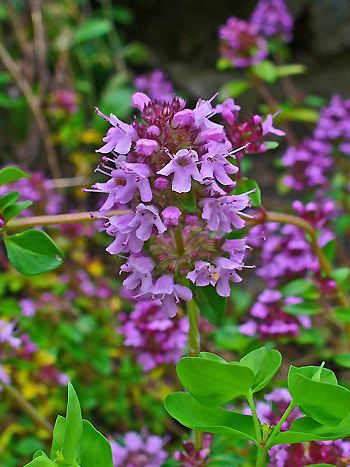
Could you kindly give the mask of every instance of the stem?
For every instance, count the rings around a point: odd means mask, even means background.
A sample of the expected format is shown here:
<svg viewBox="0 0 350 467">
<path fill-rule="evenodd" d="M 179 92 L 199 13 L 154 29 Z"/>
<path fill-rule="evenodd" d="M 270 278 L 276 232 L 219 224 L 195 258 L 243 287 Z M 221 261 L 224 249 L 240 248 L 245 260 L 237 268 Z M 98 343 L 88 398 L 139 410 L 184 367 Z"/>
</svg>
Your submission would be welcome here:
<svg viewBox="0 0 350 467">
<path fill-rule="evenodd" d="M 182 232 L 181 226 L 179 224 L 175 232 L 175 239 L 178 255 L 181 256 L 184 254 L 185 250 L 185 246 L 183 237 Z"/>
<path fill-rule="evenodd" d="M 68 224 L 80 222 L 92 221 L 96 221 L 101 219 L 101 211 L 94 211 L 92 212 L 85 212 L 64 214 L 43 216 L 36 216 L 24 218 L 20 218 L 14 219 L 10 221 L 6 224 L 6 229 L 11 230 L 19 230 L 37 226 L 42 226 L 62 224 Z M 106 213 L 103 217 L 108 217 L 120 215 L 130 212 L 126 210 L 113 210 Z"/>
<path fill-rule="evenodd" d="M 279 433 L 282 426 L 285 421 L 295 407 L 295 405 L 291 402 L 282 416 L 278 424 L 279 425 L 276 425 L 268 439 L 266 446 L 271 446 L 271 442 L 277 435 Z"/>
<path fill-rule="evenodd" d="M 193 299 L 187 303 L 187 308 L 189 324 L 188 341 L 189 352 L 190 356 L 197 356 L 200 351 L 200 335 L 198 327 L 199 311 L 195 301 Z M 194 445 L 196 450 L 199 451 L 202 446 L 202 433 L 196 430 L 193 430 Z"/>
<path fill-rule="evenodd" d="M 261 428 L 259 419 L 257 415 L 256 409 L 253 397 L 251 390 L 247 396 L 247 400 L 252 413 L 255 431 L 257 440 L 261 446 L 262 440 Z"/>
<path fill-rule="evenodd" d="M 267 449 L 265 448 L 258 448 L 258 454 L 256 463 L 256 467 L 264 467 L 265 465 L 266 457 L 267 453 Z"/>
<path fill-rule="evenodd" d="M 53 432 L 53 428 L 51 424 L 44 418 L 41 415 L 14 387 L 3 382 L 1 384 L 4 390 L 17 405 L 32 418 L 35 423 L 51 433 Z"/>
<path fill-rule="evenodd" d="M 198 307 L 193 299 L 187 303 L 187 308 L 189 324 L 188 340 L 189 352 L 190 356 L 197 356 L 200 351 L 200 335 L 198 327 L 199 313 Z"/>
</svg>

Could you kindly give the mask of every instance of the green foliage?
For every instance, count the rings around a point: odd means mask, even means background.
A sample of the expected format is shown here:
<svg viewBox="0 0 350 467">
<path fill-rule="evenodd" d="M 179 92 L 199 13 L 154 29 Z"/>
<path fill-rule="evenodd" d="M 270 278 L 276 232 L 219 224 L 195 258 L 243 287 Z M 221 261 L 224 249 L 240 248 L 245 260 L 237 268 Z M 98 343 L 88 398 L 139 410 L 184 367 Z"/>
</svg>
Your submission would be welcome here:
<svg viewBox="0 0 350 467">
<path fill-rule="evenodd" d="M 7 184 L 12 183 L 22 178 L 30 178 L 30 175 L 29 175 L 20 169 L 11 165 L 0 170 L 0 186 Z"/>
<path fill-rule="evenodd" d="M 205 287 L 194 287 L 194 297 L 199 309 L 200 309 L 201 313 L 210 323 L 218 325 L 222 323 L 225 313 L 227 305 L 227 299 L 218 295 L 214 286 L 209 285 Z"/>
<path fill-rule="evenodd" d="M 321 440 L 334 440 L 350 435 L 350 390 L 338 385 L 334 372 L 322 366 L 290 367 L 288 378 L 288 385 L 292 401 L 277 427 L 263 434 L 262 425 L 254 411 L 251 417 L 218 407 L 240 396 L 246 397 L 250 406 L 255 405 L 251 395 L 267 386 L 280 367 L 282 359 L 278 351 L 262 347 L 247 354 L 238 362 L 227 362 L 215 354 L 203 352 L 197 357 L 185 357 L 177 364 L 177 373 L 181 382 L 190 394 L 178 392 L 169 395 L 165 401 L 165 407 L 169 414 L 184 425 L 195 430 L 227 435 L 234 439 L 244 439 L 252 441 L 259 447 L 269 449 L 275 445 Z M 279 427 L 297 405 L 305 415 L 292 423 L 288 431 L 279 432 Z M 261 446 L 261 439 L 265 441 Z"/>
<path fill-rule="evenodd" d="M 243 178 L 239 180 L 235 188 L 235 194 L 240 194 L 248 192 L 252 190 L 255 190 L 248 196 L 250 196 L 251 204 L 253 207 L 257 207 L 261 206 L 261 192 L 260 188 L 258 184 L 255 180 L 247 178 L 248 177 L 243 177 Z"/>
<path fill-rule="evenodd" d="M 60 266 L 63 260 L 63 254 L 48 235 L 44 232 L 39 230 L 32 229 L 13 235 L 4 237 L 5 244 L 9 261 L 19 273 L 26 275 L 34 275 L 43 273 L 54 269 Z"/>
<path fill-rule="evenodd" d="M 37 451 L 33 456 L 33 460 L 24 467 L 44 467 L 54 465 L 65 465 L 75 467 L 113 467 L 112 454 L 110 445 L 106 438 L 98 431 L 97 431 L 89 421 L 82 419 L 79 400 L 75 391 L 71 383 L 68 383 L 68 397 L 66 418 L 58 415 L 54 428 L 50 458 L 42 451 Z"/>
</svg>

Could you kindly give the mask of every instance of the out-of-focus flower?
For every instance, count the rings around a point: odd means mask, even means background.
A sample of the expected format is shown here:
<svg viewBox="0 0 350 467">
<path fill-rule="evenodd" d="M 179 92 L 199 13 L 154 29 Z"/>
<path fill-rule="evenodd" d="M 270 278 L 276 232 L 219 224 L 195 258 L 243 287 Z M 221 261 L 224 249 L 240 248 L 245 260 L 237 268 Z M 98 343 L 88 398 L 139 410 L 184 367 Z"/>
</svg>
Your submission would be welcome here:
<svg viewBox="0 0 350 467">
<path fill-rule="evenodd" d="M 236 17 L 232 17 L 227 20 L 226 24 L 219 28 L 220 48 L 221 56 L 231 62 L 233 66 L 244 68 L 261 62 L 267 55 L 267 44 L 264 38 L 259 35 L 256 26 Z"/>
<path fill-rule="evenodd" d="M 124 344 L 128 347 L 132 347 L 135 351 L 138 363 L 142 366 L 145 372 L 148 372 L 159 365 L 166 364 L 175 364 L 183 355 L 187 340 L 188 324 L 187 319 L 183 318 L 177 318 L 172 320 L 164 316 L 160 306 L 153 300 L 137 302 L 134 309 L 130 314 L 120 313 L 119 317 L 122 324 L 119 327 L 119 331 L 124 337 Z"/>
<path fill-rule="evenodd" d="M 257 5 L 251 16 L 250 22 L 262 36 L 267 37 L 265 38 L 276 37 L 280 38 L 285 42 L 289 42 L 292 40 L 293 18 L 284 0 L 259 0 Z"/>
<path fill-rule="evenodd" d="M 148 435 L 146 432 L 139 434 L 135 432 L 128 432 L 123 437 L 119 437 L 118 441 L 111 437 L 109 439 L 112 449 L 114 467 L 161 467 L 167 458 L 167 454 L 163 447 L 168 440 L 154 435 Z"/>
<path fill-rule="evenodd" d="M 163 71 L 158 69 L 157 69 L 152 72 L 139 76 L 134 80 L 134 84 L 137 90 L 142 92 L 148 95 L 152 99 L 157 100 L 161 102 L 171 102 L 174 95 L 174 91 L 172 83 L 167 80 Z"/>
<path fill-rule="evenodd" d="M 208 433 L 203 433 L 202 446 L 200 450 L 196 449 L 193 442 L 189 440 L 183 442 L 183 451 L 177 451 L 173 454 L 176 461 L 180 462 L 181 467 L 204 467 L 208 465 L 209 458 L 212 440 L 213 436 Z"/>
</svg>

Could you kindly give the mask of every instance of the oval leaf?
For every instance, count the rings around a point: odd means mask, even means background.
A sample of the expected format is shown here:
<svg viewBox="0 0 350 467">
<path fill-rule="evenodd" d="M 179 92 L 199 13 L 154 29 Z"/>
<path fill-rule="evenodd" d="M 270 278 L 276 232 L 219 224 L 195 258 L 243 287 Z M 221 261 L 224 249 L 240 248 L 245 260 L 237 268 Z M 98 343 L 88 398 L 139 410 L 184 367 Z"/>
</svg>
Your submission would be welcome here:
<svg viewBox="0 0 350 467">
<path fill-rule="evenodd" d="M 217 325 L 221 324 L 223 320 L 226 311 L 227 301 L 225 297 L 222 297 L 217 294 L 215 287 L 209 285 L 205 287 L 194 287 L 194 297 L 199 309 L 201 314 L 211 323 Z"/>
<path fill-rule="evenodd" d="M 249 368 L 254 372 L 255 376 L 254 381 L 252 387 L 252 391 L 255 392 L 259 391 L 266 386 L 277 372 L 280 367 L 282 362 L 282 358 L 281 354 L 277 350 L 271 349 L 267 350 L 266 348 L 262 347 L 258 349 L 251 352 L 246 355 L 240 360 L 240 364 Z"/>
<path fill-rule="evenodd" d="M 193 357 L 186 357 L 181 359 L 176 368 L 179 379 L 183 385 L 201 404 L 211 406 L 224 404 L 241 395 L 247 394 L 250 389 L 254 379 L 254 374 L 249 368 L 241 366 L 239 363 L 234 362 L 230 364 L 203 358 Z"/>
<path fill-rule="evenodd" d="M 98 431 L 97 431 L 89 421 L 83 419 L 83 434 L 81 446 L 81 463 L 83 467 L 113 467 L 113 462 L 111 446 L 106 438 Z"/>
<path fill-rule="evenodd" d="M 50 237 L 43 231 L 32 229 L 20 233 L 5 237 L 4 240 L 9 261 L 17 271 L 25 275 L 34 275 L 46 272 L 54 269 L 60 266 L 63 260 L 63 254 L 58 248 Z"/>
<path fill-rule="evenodd" d="M 9 166 L 4 168 L 0 170 L 0 186 L 3 185 L 14 182 L 20 179 L 25 178 L 30 178 L 30 175 L 18 168 L 13 166 Z"/>
</svg>

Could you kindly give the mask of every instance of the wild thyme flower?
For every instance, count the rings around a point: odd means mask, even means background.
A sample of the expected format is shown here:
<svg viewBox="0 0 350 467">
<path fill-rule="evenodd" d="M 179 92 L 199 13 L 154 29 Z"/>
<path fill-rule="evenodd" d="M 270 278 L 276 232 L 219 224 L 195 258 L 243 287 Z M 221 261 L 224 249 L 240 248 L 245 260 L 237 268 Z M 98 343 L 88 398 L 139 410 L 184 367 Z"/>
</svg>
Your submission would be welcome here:
<svg viewBox="0 0 350 467">
<path fill-rule="evenodd" d="M 174 91 L 172 83 L 167 80 L 163 71 L 159 69 L 158 69 L 146 74 L 138 76 L 134 81 L 135 88 L 140 91 L 148 95 L 151 99 L 155 99 L 162 102 L 171 102 L 174 95 Z"/>
<path fill-rule="evenodd" d="M 256 27 L 248 22 L 234 17 L 232 17 L 227 20 L 226 24 L 219 28 L 220 48 L 221 56 L 231 62 L 233 66 L 242 68 L 251 66 L 260 62 L 268 55 L 267 44 L 264 38 L 259 35 Z"/>
<path fill-rule="evenodd" d="M 285 42 L 289 42 L 292 40 L 293 18 L 284 0 L 259 0 L 257 5 L 251 16 L 250 22 L 263 37 L 267 38 L 276 37 L 280 38 Z"/>
<path fill-rule="evenodd" d="M 117 441 L 109 436 L 109 441 L 112 447 L 113 463 L 114 467 L 161 467 L 167 458 L 167 453 L 163 448 L 168 439 L 153 435 L 149 435 L 145 432 L 141 432 L 141 434 L 134 432 L 128 432 Z"/>
<path fill-rule="evenodd" d="M 187 319 L 178 317 L 172 320 L 164 316 L 160 309 L 160 306 L 152 300 L 136 302 L 134 310 L 130 313 L 120 313 L 119 318 L 122 324 L 118 328 L 119 332 L 124 336 L 124 345 L 133 348 L 137 356 L 138 363 L 142 366 L 144 371 L 147 372 L 160 365 L 167 364 L 175 364 L 183 355 L 187 340 L 188 324 Z"/>
<path fill-rule="evenodd" d="M 301 326 L 307 329 L 311 327 L 311 321 L 309 317 L 305 316 L 300 316 L 296 317 L 287 313 L 282 309 L 285 305 L 301 303 L 302 299 L 298 297 L 287 297 L 283 299 L 281 293 L 277 290 L 272 290 L 266 289 L 263 293 L 259 295 L 257 301 L 252 307 L 248 318 L 246 322 L 240 326 L 240 333 L 250 336 L 258 336 L 262 339 L 288 337 L 294 337 L 299 335 Z"/>
<path fill-rule="evenodd" d="M 123 281 L 124 287 L 132 291 L 134 297 L 139 297 L 143 300 L 153 300 L 167 316 L 174 316 L 180 300 L 189 301 L 193 294 L 188 286 L 191 281 L 199 286 L 211 285 L 216 286 L 218 294 L 228 296 L 230 281 L 236 282 L 242 280 L 236 272 L 242 270 L 244 266 L 245 239 L 235 246 L 225 243 L 226 235 L 237 229 L 242 229 L 248 216 L 244 211 L 249 205 L 249 193 L 234 194 L 235 178 L 239 170 L 234 154 L 253 143 L 249 135 L 244 134 L 244 120 L 240 124 L 240 140 L 245 139 L 244 146 L 235 148 L 224 126 L 211 120 L 214 115 L 230 121 L 231 129 L 236 127 L 231 115 L 237 114 L 239 107 L 229 100 L 214 108 L 211 101 L 199 100 L 194 109 L 187 108 L 183 99 L 174 96 L 170 102 L 152 99 L 145 94 L 138 92 L 133 95 L 132 104 L 140 111 L 140 119 L 134 119 L 131 124 L 121 122 L 113 113 L 108 117 L 97 110 L 98 114 L 111 125 L 104 140 L 106 144 L 97 151 L 104 154 L 97 170 L 108 177 L 107 181 L 96 183 L 91 190 L 106 194 L 106 199 L 101 209 L 103 216 L 105 211 L 114 208 L 121 208 L 130 212 L 108 218 L 105 231 L 115 239 L 106 250 L 114 255 L 123 255 L 125 262 L 120 271 L 129 275 Z M 263 138 L 266 133 L 279 131 L 272 128 L 272 117 L 263 122 L 261 117 L 255 115 L 254 126 L 259 129 L 259 148 L 263 147 Z M 207 265 L 206 272 L 198 271 L 203 262 Z M 247 132 L 251 130 L 248 123 Z"/>
</svg>

